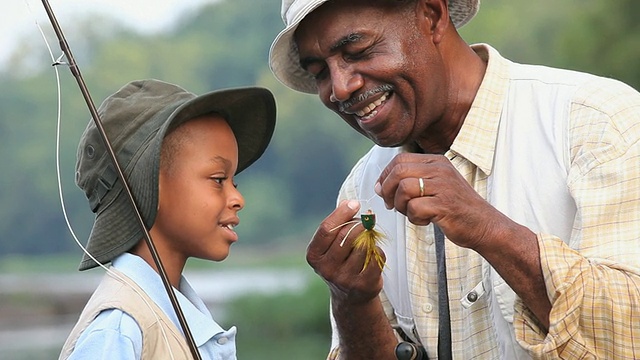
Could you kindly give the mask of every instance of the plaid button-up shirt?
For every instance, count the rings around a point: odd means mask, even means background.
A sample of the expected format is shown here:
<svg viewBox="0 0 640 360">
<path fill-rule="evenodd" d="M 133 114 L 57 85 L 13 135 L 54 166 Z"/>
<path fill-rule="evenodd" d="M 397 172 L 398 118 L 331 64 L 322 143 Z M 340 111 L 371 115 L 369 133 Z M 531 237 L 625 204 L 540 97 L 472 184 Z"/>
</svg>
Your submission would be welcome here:
<svg viewBox="0 0 640 360">
<path fill-rule="evenodd" d="M 460 132 L 446 155 L 476 191 L 500 210 L 538 234 L 542 270 L 552 307 L 548 333 L 540 329 L 535 318 L 507 285 L 476 252 L 447 243 L 446 248 L 454 359 L 512 359 L 516 358 L 575 359 L 638 359 L 640 353 L 640 94 L 624 84 L 608 79 L 568 71 L 511 63 L 488 45 L 474 45 L 476 52 L 488 62 L 485 77 Z M 392 325 L 414 333 L 424 345 L 430 358 L 437 358 L 437 279 L 432 228 L 412 225 L 401 214 L 382 214 L 387 210 L 374 199 L 370 203 L 378 215 L 382 230 L 390 230 L 389 245 L 382 245 L 388 259 L 381 299 Z M 339 199 L 370 199 L 377 176 L 391 158 L 403 150 L 374 147 L 354 168 L 342 187 Z M 339 358 L 339 335 L 334 328 L 333 348 L 329 358 Z M 408 321 L 413 323 L 413 330 L 406 328 Z"/>
</svg>

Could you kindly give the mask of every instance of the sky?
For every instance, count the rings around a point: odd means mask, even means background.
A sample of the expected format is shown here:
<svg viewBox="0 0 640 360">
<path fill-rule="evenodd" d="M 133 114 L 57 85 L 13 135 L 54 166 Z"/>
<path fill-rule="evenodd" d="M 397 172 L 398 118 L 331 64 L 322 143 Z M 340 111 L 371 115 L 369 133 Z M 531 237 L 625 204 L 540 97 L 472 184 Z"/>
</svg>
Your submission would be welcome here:
<svg viewBox="0 0 640 360">
<path fill-rule="evenodd" d="M 174 20 L 184 12 L 208 3 L 215 2 L 219 0 L 48 0 L 51 7 L 63 31 L 65 30 L 65 23 L 79 17 L 83 18 L 95 13 L 105 17 L 111 16 L 120 20 L 126 25 L 133 27 L 142 32 L 156 32 L 172 25 Z M 0 54 L 0 64 L 5 64 L 9 55 L 21 41 L 37 42 L 45 46 L 44 42 L 37 27 L 36 22 L 44 29 L 50 29 L 50 24 L 41 0 L 2 0 L 3 4 L 0 14 Z M 50 45 L 57 48 L 57 39 Z"/>
</svg>

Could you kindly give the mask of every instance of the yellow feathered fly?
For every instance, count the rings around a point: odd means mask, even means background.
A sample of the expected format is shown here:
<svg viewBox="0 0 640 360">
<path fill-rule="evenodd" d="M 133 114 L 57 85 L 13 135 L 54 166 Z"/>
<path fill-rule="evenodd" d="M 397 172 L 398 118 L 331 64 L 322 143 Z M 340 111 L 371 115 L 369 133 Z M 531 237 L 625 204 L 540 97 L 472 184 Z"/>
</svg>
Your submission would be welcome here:
<svg viewBox="0 0 640 360">
<path fill-rule="evenodd" d="M 361 250 L 366 253 L 365 261 L 361 271 L 364 271 L 373 258 L 381 270 L 384 269 L 385 261 L 377 247 L 378 243 L 384 240 L 384 234 L 375 229 L 376 221 L 376 217 L 372 210 L 367 210 L 367 212 L 361 215 L 361 220 L 353 220 L 340 225 L 330 231 L 333 231 L 349 224 L 355 223 L 347 233 L 340 244 L 340 246 L 343 246 L 351 231 L 361 223 L 365 230 L 357 236 L 352 245 L 353 249 Z"/>
</svg>

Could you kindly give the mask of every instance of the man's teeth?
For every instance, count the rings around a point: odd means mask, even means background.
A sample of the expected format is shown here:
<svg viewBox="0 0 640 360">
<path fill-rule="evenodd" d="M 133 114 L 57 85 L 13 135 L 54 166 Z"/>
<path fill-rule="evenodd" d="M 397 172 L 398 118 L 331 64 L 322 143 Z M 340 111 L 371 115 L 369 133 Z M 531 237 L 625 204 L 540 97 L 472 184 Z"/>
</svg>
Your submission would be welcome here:
<svg viewBox="0 0 640 360">
<path fill-rule="evenodd" d="M 379 106 L 386 100 L 388 95 L 389 95 L 389 92 L 386 92 L 383 96 L 368 105 L 361 110 L 356 112 L 355 114 L 359 117 L 365 119 L 372 117 L 377 114 L 377 112 L 373 110 Z"/>
<path fill-rule="evenodd" d="M 224 226 L 222 226 L 228 228 L 230 230 L 234 230 L 234 226 L 232 224 L 228 224 Z"/>
<path fill-rule="evenodd" d="M 374 111 L 370 113 L 365 116 L 362 116 L 361 119 L 363 120 L 367 120 L 371 118 L 377 114 L 377 111 Z"/>
</svg>

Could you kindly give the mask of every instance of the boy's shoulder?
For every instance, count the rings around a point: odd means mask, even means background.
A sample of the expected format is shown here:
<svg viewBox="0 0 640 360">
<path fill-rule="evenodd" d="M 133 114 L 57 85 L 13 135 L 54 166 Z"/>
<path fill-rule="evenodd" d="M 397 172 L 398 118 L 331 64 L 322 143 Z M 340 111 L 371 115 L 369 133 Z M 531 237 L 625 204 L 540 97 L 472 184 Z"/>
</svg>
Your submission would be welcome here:
<svg viewBox="0 0 640 360">
<path fill-rule="evenodd" d="M 132 335 L 131 342 L 135 344 L 135 340 L 139 335 L 141 346 L 151 348 L 144 353 L 165 352 L 170 348 L 173 353 L 180 351 L 189 354 L 189 350 L 183 337 L 173 323 L 144 290 L 136 283 L 119 270 L 110 268 L 89 300 L 63 348 L 62 354 L 70 354 L 81 340 L 90 339 L 93 347 L 106 342 L 97 338 L 91 339 L 92 332 L 96 334 L 118 334 L 117 338 L 124 339 Z M 132 346 L 130 350 L 135 350 L 137 346 Z M 169 334 L 166 338 L 161 334 Z"/>
</svg>

